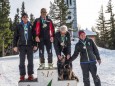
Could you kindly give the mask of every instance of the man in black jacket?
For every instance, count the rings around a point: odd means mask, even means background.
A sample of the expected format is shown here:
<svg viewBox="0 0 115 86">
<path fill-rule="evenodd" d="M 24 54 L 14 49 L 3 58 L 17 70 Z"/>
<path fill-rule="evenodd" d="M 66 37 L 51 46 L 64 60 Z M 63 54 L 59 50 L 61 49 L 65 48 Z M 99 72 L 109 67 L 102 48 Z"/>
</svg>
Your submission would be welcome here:
<svg viewBox="0 0 115 86">
<path fill-rule="evenodd" d="M 36 33 L 35 32 L 36 38 L 35 37 L 36 41 L 37 43 L 38 41 L 39 50 L 40 64 L 39 68 L 42 69 L 45 67 L 45 63 L 44 52 L 44 47 L 45 45 L 48 55 L 48 64 L 49 68 L 52 68 L 53 67 L 52 62 L 52 43 L 54 38 L 54 34 L 55 30 L 54 31 L 53 21 L 52 23 L 51 19 L 48 18 L 46 9 L 44 8 L 41 9 L 41 14 L 40 18 L 37 18 L 34 23 L 33 28 L 34 28 Z"/>
<path fill-rule="evenodd" d="M 67 29 L 67 26 L 64 25 L 59 28 L 59 33 L 58 31 L 55 35 L 54 42 L 54 46 L 58 60 L 57 64 L 58 70 L 58 74 L 59 72 L 60 74 L 59 69 L 61 66 L 62 52 L 64 54 L 66 58 L 66 63 L 69 58 L 70 58 L 71 54 L 71 42 L 70 35 Z M 72 64 L 71 65 L 72 67 Z"/>
<path fill-rule="evenodd" d="M 15 48 L 13 48 L 16 53 L 19 49 L 20 54 L 19 52 L 20 61 L 19 65 L 20 75 L 20 80 L 25 80 L 26 71 L 25 62 L 26 55 L 27 55 L 28 63 L 28 68 L 27 66 L 28 72 L 28 80 L 33 80 L 34 78 L 32 74 L 34 73 L 33 70 L 33 48 L 34 46 L 34 50 L 38 48 L 35 46 L 34 39 L 35 39 L 34 36 L 34 31 L 32 30 L 32 26 L 28 20 L 28 15 L 25 13 L 23 13 L 22 16 L 22 20 L 18 26 L 17 24 L 17 27 L 15 29 L 13 43 L 13 47 Z"/>
<path fill-rule="evenodd" d="M 74 53 L 70 59 L 69 58 L 70 62 L 76 59 L 79 53 L 80 53 L 80 63 L 83 75 L 83 78 L 84 86 L 90 86 L 89 73 L 89 71 L 92 75 L 94 82 L 95 86 L 101 86 L 101 84 L 99 76 L 97 74 L 96 60 L 100 65 L 101 63 L 101 61 L 98 50 L 94 42 L 92 42 L 94 41 L 88 38 L 86 38 L 86 35 L 84 31 L 79 31 L 79 42 L 76 44 Z"/>
</svg>

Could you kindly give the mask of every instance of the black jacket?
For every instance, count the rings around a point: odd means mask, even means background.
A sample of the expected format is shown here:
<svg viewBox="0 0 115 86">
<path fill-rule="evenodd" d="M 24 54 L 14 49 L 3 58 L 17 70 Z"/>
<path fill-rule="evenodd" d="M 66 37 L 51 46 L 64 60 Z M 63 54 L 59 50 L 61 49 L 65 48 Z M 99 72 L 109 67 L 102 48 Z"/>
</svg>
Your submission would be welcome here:
<svg viewBox="0 0 115 86">
<path fill-rule="evenodd" d="M 27 42 L 26 42 L 24 34 L 24 26 L 22 25 L 24 25 L 22 21 L 21 23 L 17 25 L 15 29 L 13 43 L 13 47 L 16 47 L 22 45 L 29 45 L 34 46 L 36 44 L 34 38 L 35 40 L 34 33 L 35 35 L 33 28 L 32 30 L 32 26 L 29 21 L 27 24 L 28 28 L 28 38 Z"/>
<path fill-rule="evenodd" d="M 61 55 L 61 53 L 63 49 L 64 48 L 66 51 L 67 49 L 67 54 L 69 54 L 70 56 L 71 52 L 71 44 L 70 35 L 68 31 L 65 35 L 65 41 L 64 42 L 65 46 L 63 47 L 61 46 L 62 41 L 61 40 L 61 36 L 60 32 L 58 32 L 55 34 L 54 41 L 54 47 L 57 55 Z"/>
<path fill-rule="evenodd" d="M 73 61 L 74 59 L 76 59 L 79 53 L 80 53 L 80 61 L 81 63 L 89 63 L 89 62 L 93 62 L 93 61 L 100 60 L 100 56 L 99 56 L 99 53 L 97 48 L 95 44 L 92 39 L 86 38 L 84 42 L 82 40 L 79 40 L 79 42 L 76 44 L 76 46 L 75 46 L 75 51 L 74 51 L 74 54 L 72 55 L 72 58 L 70 58 L 70 61 Z M 84 46 L 84 44 L 82 44 L 86 42 L 85 46 Z M 85 47 L 86 46 L 86 47 Z"/>
</svg>

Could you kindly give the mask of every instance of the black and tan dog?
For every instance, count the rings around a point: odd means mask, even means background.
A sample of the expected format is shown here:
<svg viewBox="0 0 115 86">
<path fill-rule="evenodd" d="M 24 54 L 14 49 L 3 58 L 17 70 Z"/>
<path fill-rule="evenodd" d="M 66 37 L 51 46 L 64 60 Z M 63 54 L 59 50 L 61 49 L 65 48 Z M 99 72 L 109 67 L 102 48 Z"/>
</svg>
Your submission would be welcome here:
<svg viewBox="0 0 115 86">
<path fill-rule="evenodd" d="M 59 80 L 75 80 L 79 81 L 78 77 L 76 76 L 75 75 L 73 71 L 72 72 L 72 67 L 70 63 L 66 63 L 66 58 L 63 54 L 62 57 L 62 58 L 60 62 L 60 66 L 58 67 L 59 73 Z"/>
</svg>

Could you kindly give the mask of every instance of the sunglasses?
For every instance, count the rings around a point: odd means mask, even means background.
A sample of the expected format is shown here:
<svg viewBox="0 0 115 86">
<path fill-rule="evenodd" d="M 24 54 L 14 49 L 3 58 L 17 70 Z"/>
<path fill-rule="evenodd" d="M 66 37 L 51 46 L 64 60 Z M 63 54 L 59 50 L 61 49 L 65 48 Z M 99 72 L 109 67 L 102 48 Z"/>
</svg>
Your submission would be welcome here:
<svg viewBox="0 0 115 86">
<path fill-rule="evenodd" d="M 43 11 L 42 11 L 41 13 L 48 13 Z"/>
</svg>

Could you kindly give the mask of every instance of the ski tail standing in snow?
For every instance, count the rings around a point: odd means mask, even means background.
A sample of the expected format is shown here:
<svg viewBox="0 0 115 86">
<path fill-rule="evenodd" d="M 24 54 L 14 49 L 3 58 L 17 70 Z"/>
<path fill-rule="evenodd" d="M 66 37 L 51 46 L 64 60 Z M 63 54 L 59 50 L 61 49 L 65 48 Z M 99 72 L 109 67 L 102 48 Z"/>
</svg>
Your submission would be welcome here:
<svg viewBox="0 0 115 86">
<path fill-rule="evenodd" d="M 101 82 L 99 76 L 97 74 L 97 68 L 96 63 L 97 61 L 100 65 L 101 63 L 101 61 L 99 53 L 97 48 L 95 44 L 92 39 L 87 38 L 85 32 L 83 31 L 79 31 L 79 42 L 76 44 L 74 53 L 70 59 L 69 58 L 70 62 L 76 59 L 79 53 L 80 53 L 80 63 L 82 71 L 83 77 L 84 86 L 90 86 L 90 82 L 89 78 L 90 80 L 89 76 L 89 72 L 91 73 L 94 81 L 95 86 L 101 86 Z"/>
<path fill-rule="evenodd" d="M 22 21 L 16 26 L 14 34 L 13 45 L 14 48 L 12 49 L 16 52 L 18 52 L 19 49 L 19 59 L 20 57 L 19 66 L 20 76 L 20 80 L 25 80 L 26 71 L 25 62 L 26 54 L 27 56 L 28 64 L 27 68 L 28 74 L 28 80 L 32 80 L 34 79 L 33 74 L 34 73 L 33 68 L 33 49 L 36 49 L 37 48 L 35 44 L 35 41 L 33 37 L 33 31 L 32 26 L 28 20 L 28 15 L 25 13 L 23 13 L 21 19 Z"/>
<path fill-rule="evenodd" d="M 44 8 L 42 8 L 41 11 L 41 16 L 35 20 L 33 27 L 35 30 L 36 34 L 36 38 L 35 39 L 37 43 L 38 41 L 39 50 L 40 64 L 39 69 L 43 69 L 45 66 L 44 49 L 44 46 L 46 46 L 46 48 L 48 56 L 48 68 L 52 68 L 53 67 L 52 60 L 52 45 L 54 38 L 54 32 L 55 32 L 52 20 L 48 18 L 46 9 Z"/>
<path fill-rule="evenodd" d="M 57 65 L 58 69 L 58 75 L 60 75 L 61 61 L 61 59 L 63 59 L 61 54 L 63 53 L 63 56 L 64 54 L 66 58 L 65 59 L 67 63 L 67 61 L 71 56 L 71 44 L 70 35 L 68 31 L 67 26 L 64 25 L 59 28 L 59 32 L 57 32 L 55 33 L 54 44 L 55 51 L 58 59 Z M 71 66 L 72 68 L 72 63 Z M 60 77 L 59 78 L 60 80 Z"/>
</svg>

